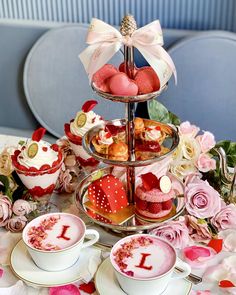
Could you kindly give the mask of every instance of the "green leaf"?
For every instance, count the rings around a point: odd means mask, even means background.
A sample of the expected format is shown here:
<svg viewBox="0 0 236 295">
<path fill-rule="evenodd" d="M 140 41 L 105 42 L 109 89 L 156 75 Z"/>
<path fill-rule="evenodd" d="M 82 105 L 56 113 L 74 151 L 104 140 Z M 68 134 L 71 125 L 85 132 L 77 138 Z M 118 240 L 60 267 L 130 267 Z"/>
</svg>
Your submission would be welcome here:
<svg viewBox="0 0 236 295">
<path fill-rule="evenodd" d="M 232 142 L 228 140 L 224 140 L 226 141 L 221 141 L 217 143 L 215 147 L 217 148 L 222 147 L 224 150 L 226 154 L 227 160 L 227 165 L 231 167 L 234 167 L 236 164 L 236 142 Z M 212 149 L 210 152 L 212 155 L 217 156 L 217 153 Z M 218 158 L 217 159 L 218 161 Z"/>
<path fill-rule="evenodd" d="M 9 188 L 9 180 L 7 176 L 1 175 L 0 176 L 0 181 L 3 185 L 4 189 L 3 187 L 3 193 L 7 193 L 6 192 Z"/>
<path fill-rule="evenodd" d="M 156 100 L 154 99 L 150 101 L 148 101 L 148 113 L 151 120 L 154 120 L 159 121 L 165 123 L 169 123 L 170 121 L 169 113 L 166 107 Z"/>
<path fill-rule="evenodd" d="M 169 111 L 169 113 L 170 123 L 174 125 L 180 125 L 181 121 L 175 114 Z"/>
</svg>

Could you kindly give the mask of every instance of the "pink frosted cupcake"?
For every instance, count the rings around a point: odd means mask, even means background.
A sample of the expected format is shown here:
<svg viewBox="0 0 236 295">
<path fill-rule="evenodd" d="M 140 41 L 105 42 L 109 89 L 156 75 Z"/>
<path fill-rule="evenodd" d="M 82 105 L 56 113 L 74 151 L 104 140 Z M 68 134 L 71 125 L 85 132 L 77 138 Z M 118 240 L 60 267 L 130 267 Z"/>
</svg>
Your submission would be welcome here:
<svg viewBox="0 0 236 295">
<path fill-rule="evenodd" d="M 86 101 L 82 107 L 82 110 L 78 112 L 75 118 L 70 123 L 66 123 L 64 126 L 65 133 L 76 156 L 76 158 L 79 163 L 83 168 L 96 167 L 99 162 L 88 154 L 82 147 L 82 139 L 84 135 L 87 131 L 93 127 L 102 123 L 103 122 L 102 117 L 94 113 L 92 110 L 97 104 L 97 101 L 93 100 L 88 100 L 90 101 Z"/>
<path fill-rule="evenodd" d="M 135 195 L 136 207 L 136 212 L 140 215 L 152 219 L 157 219 L 162 218 L 167 215 L 172 211 L 173 203 L 172 201 L 175 196 L 175 192 L 172 188 L 172 185 L 169 176 L 163 176 L 159 179 L 152 173 L 141 174 L 142 184 L 138 185 L 136 189 Z"/>
</svg>

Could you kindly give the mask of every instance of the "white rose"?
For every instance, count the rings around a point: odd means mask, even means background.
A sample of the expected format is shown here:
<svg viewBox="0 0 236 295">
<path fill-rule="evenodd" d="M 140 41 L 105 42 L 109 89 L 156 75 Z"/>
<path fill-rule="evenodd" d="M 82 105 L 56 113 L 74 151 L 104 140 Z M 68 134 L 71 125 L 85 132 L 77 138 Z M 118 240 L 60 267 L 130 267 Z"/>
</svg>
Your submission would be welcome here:
<svg viewBox="0 0 236 295">
<path fill-rule="evenodd" d="M 180 140 L 180 144 L 179 144 L 182 150 L 183 155 L 185 159 L 195 161 L 199 156 L 201 152 L 201 148 L 199 143 L 196 139 L 189 137 L 185 135 L 183 136 L 181 136 Z"/>
<path fill-rule="evenodd" d="M 173 174 L 178 178 L 181 180 L 182 180 L 188 175 L 197 172 L 197 169 L 192 161 L 186 160 L 178 160 L 180 161 L 175 161 L 171 163 L 171 165 L 170 169 L 172 173 Z"/>
</svg>

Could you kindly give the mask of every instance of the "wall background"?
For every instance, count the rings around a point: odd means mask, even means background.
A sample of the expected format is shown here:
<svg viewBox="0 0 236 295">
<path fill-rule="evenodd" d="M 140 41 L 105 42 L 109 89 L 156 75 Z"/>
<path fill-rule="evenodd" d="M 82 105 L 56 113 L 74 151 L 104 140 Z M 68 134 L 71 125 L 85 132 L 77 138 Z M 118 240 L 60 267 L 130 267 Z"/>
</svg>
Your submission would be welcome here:
<svg viewBox="0 0 236 295">
<path fill-rule="evenodd" d="M 214 29 L 221 30 L 226 30 L 236 32 L 236 0 L 0 0 L 0 19 L 32 20 L 41 21 L 85 23 L 89 23 L 92 17 L 97 17 L 113 25 L 119 25 L 121 19 L 126 13 L 130 13 L 134 15 L 139 26 L 141 26 L 155 19 L 160 19 L 163 28 L 171 28 L 197 30 L 210 30 Z"/>
</svg>

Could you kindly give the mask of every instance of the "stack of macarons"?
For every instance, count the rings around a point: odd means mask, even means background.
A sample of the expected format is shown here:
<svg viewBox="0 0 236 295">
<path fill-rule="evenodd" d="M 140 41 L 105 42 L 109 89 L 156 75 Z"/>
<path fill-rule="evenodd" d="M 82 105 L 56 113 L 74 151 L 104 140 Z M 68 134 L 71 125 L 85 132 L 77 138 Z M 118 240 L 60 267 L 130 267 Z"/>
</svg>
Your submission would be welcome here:
<svg viewBox="0 0 236 295">
<path fill-rule="evenodd" d="M 147 66 L 140 68 L 135 67 L 134 72 L 134 78 L 131 80 L 125 72 L 124 62 L 118 68 L 111 64 L 106 64 L 95 73 L 92 80 L 96 87 L 100 90 L 104 92 L 110 93 L 114 95 L 123 96 L 133 96 L 138 95 L 145 94 L 157 91 L 160 89 L 160 81 L 156 73 L 151 66 Z"/>
</svg>

